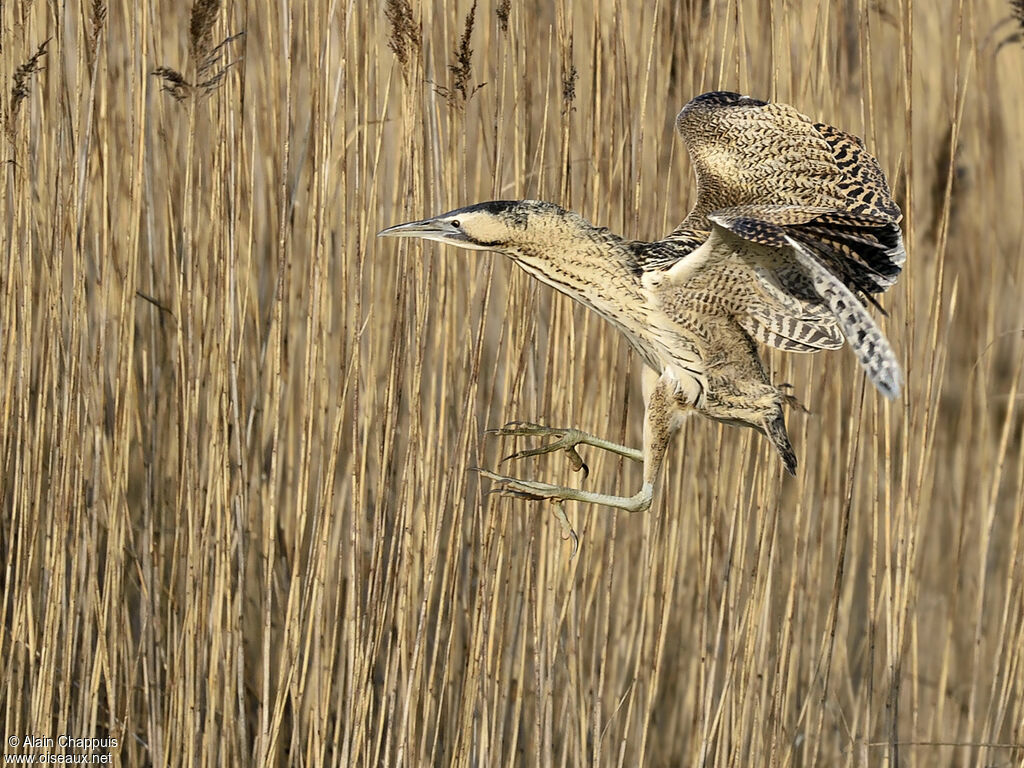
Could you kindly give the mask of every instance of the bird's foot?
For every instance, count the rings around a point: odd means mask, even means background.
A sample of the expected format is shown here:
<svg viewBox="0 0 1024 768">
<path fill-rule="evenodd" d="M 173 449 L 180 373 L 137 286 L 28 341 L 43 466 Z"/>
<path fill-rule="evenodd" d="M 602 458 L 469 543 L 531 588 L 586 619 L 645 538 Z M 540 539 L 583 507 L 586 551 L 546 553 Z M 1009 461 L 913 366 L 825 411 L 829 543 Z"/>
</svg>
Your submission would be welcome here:
<svg viewBox="0 0 1024 768">
<path fill-rule="evenodd" d="M 494 481 L 496 485 L 488 492 L 531 500 L 551 500 L 557 502 L 572 500 L 581 502 L 607 506 L 631 512 L 645 511 L 650 507 L 653 496 L 653 485 L 647 482 L 638 493 L 630 497 L 624 497 L 587 491 L 541 482 L 524 480 L 496 474 L 489 471 L 477 468 L 479 474 Z"/>
<path fill-rule="evenodd" d="M 781 383 L 777 387 L 783 403 L 789 407 L 802 412 L 810 414 L 809 410 L 795 395 L 782 392 L 782 390 L 789 390 L 793 389 L 793 385 L 788 383 Z"/>
<path fill-rule="evenodd" d="M 555 428 L 533 423 L 513 421 L 508 423 L 501 428 L 488 430 L 487 434 L 505 437 L 540 437 L 553 436 L 555 440 L 535 448 L 521 450 L 503 458 L 502 462 L 546 454 L 563 449 L 569 457 L 574 471 L 582 471 L 585 480 L 589 474 L 589 468 L 577 451 L 577 446 L 583 444 L 611 452 L 638 462 L 643 462 L 642 452 L 595 436 L 574 428 Z"/>
</svg>

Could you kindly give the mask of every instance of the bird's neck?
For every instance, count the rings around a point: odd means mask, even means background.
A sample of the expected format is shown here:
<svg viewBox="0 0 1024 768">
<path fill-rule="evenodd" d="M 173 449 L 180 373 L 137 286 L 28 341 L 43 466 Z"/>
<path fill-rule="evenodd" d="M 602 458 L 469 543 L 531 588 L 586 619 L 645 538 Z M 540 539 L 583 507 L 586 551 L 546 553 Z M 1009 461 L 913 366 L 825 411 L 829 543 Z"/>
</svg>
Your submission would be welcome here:
<svg viewBox="0 0 1024 768">
<path fill-rule="evenodd" d="M 520 244 L 506 253 L 527 272 L 541 281 L 606 316 L 617 311 L 641 291 L 640 272 L 632 242 L 623 239 L 604 229 L 586 225 L 572 228 L 578 230 L 558 237 Z"/>
<path fill-rule="evenodd" d="M 647 362 L 656 368 L 656 354 L 646 347 L 644 333 L 646 301 L 641 281 L 643 248 L 648 244 L 623 239 L 605 229 L 590 226 L 584 223 L 563 236 L 520 245 L 505 252 L 529 274 L 595 311 L 619 329 Z"/>
</svg>

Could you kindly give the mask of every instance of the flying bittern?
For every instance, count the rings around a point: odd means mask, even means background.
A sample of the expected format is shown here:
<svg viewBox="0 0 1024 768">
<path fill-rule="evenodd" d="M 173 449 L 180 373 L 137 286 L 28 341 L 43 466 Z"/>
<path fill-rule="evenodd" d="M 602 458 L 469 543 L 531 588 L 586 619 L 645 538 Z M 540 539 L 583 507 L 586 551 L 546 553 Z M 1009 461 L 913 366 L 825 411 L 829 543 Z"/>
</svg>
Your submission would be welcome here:
<svg viewBox="0 0 1024 768">
<path fill-rule="evenodd" d="M 721 91 L 695 97 L 678 115 L 675 126 L 688 148 L 697 177 L 697 202 L 680 226 L 661 241 L 628 241 L 554 204 L 530 200 L 485 202 L 383 230 L 378 235 L 427 238 L 465 248 L 503 252 L 528 273 L 597 312 L 621 331 L 646 365 L 644 383 L 645 415 L 642 450 L 621 446 L 576 430 L 514 423 L 497 432 L 507 435 L 551 435 L 555 442 L 515 454 L 517 458 L 565 448 L 581 468 L 576 445 L 591 445 L 643 463 L 643 486 L 634 496 L 620 497 L 482 472 L 503 491 L 535 499 L 574 500 L 636 511 L 649 508 L 667 445 L 690 410 L 729 424 L 753 427 L 769 438 L 791 475 L 797 464 L 781 408 L 797 401 L 770 382 L 759 357 L 756 341 L 781 350 L 808 353 L 850 344 L 871 381 L 886 398 L 900 395 L 901 371 L 891 346 L 865 307 L 896 281 L 905 260 L 898 210 L 878 163 L 859 138 L 822 123 L 815 123 L 791 107 Z"/>
</svg>

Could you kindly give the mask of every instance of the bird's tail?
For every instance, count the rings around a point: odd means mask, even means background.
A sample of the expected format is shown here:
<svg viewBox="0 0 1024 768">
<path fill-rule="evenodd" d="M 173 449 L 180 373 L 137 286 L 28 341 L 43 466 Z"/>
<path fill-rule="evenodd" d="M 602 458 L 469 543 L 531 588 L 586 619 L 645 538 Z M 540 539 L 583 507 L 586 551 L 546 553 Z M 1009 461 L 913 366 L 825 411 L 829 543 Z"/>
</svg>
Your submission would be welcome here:
<svg viewBox="0 0 1024 768">
<path fill-rule="evenodd" d="M 808 249 L 793 238 L 787 238 L 792 246 L 796 258 L 805 269 L 819 295 L 823 298 L 838 321 L 845 337 L 857 356 L 859 361 L 873 383 L 886 397 L 893 399 L 899 396 L 902 384 L 902 373 L 894 351 L 883 333 L 851 290 Z"/>
</svg>

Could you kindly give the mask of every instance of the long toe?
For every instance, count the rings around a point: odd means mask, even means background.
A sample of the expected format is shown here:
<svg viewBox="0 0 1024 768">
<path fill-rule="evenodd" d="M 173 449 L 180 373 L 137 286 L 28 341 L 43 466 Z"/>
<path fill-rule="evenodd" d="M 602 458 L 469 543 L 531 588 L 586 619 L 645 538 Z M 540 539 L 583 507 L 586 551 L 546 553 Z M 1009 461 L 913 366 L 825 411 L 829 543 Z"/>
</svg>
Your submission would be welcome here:
<svg viewBox="0 0 1024 768">
<path fill-rule="evenodd" d="M 650 507 L 653 494 L 653 485 L 646 482 L 638 493 L 630 497 L 625 497 L 599 493 L 546 483 L 519 479 L 501 475 L 483 469 L 475 468 L 479 474 L 494 481 L 496 485 L 490 492 L 533 500 L 545 500 L 562 501 L 571 500 L 621 509 L 631 512 L 645 511 Z"/>
<path fill-rule="evenodd" d="M 589 471 L 576 449 L 580 445 L 586 445 L 618 455 L 636 462 L 643 462 L 643 451 L 604 439 L 575 428 L 556 428 L 528 422 L 510 422 L 501 428 L 487 430 L 487 434 L 505 437 L 552 437 L 556 439 L 541 446 L 517 451 L 503 460 L 511 460 L 546 454 L 561 449 L 567 452 L 575 470 L 582 471 L 587 475 Z"/>
<path fill-rule="evenodd" d="M 519 479 L 494 473 L 481 469 L 476 469 L 479 474 L 492 480 L 496 485 L 489 492 L 535 500 L 562 500 L 566 498 L 565 493 L 571 493 L 573 489 L 546 483 Z"/>
<path fill-rule="evenodd" d="M 567 430 L 550 427 L 536 423 L 523 421 L 511 421 L 499 428 L 493 428 L 486 430 L 486 434 L 501 436 L 540 436 L 554 434 L 561 435 Z"/>
</svg>

